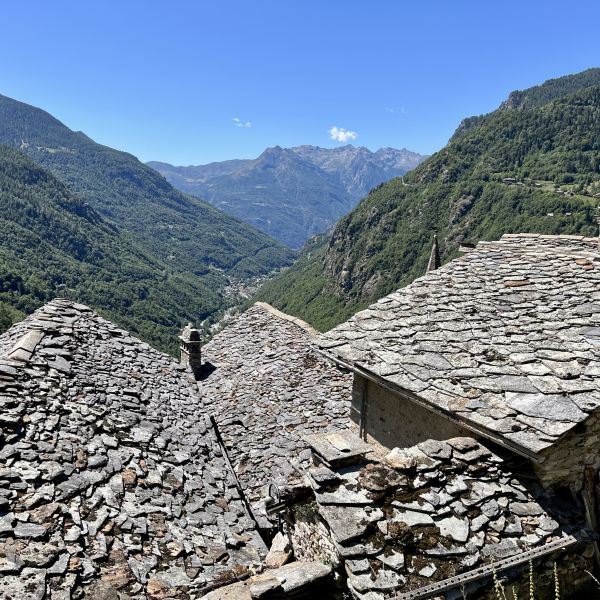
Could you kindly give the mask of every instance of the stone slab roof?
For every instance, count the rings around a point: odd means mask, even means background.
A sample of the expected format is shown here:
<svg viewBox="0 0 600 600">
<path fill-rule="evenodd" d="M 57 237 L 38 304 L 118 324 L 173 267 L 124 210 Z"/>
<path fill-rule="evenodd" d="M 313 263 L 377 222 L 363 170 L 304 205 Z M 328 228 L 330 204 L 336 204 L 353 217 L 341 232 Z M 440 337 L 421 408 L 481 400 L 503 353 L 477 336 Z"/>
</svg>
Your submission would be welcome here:
<svg viewBox="0 0 600 600">
<path fill-rule="evenodd" d="M 117 591 L 129 598 L 191 598 L 259 566 L 266 550 L 243 503 L 211 422 L 200 407 L 196 385 L 173 359 L 149 347 L 82 306 L 56 299 L 0 337 L 0 556 L 0 598 L 78 598 L 82 588 L 94 598 L 116 597 Z"/>
<path fill-rule="evenodd" d="M 534 234 L 505 235 L 497 242 L 480 242 L 474 250 L 389 295 L 320 337 L 319 343 L 336 357 L 365 369 L 417 397 L 430 407 L 453 414 L 483 431 L 492 432 L 533 454 L 548 448 L 600 406 L 600 258 L 597 239 L 574 236 L 546 236 Z"/>
<path fill-rule="evenodd" d="M 297 467 L 310 459 L 310 451 L 302 435 L 340 429 L 349 425 L 349 418 L 352 378 L 350 374 L 342 372 L 330 361 L 318 352 L 313 337 L 315 332 L 296 319 L 289 317 L 265 304 L 255 304 L 203 347 L 202 352 L 208 374 L 199 383 L 205 409 L 214 415 L 238 477 L 251 500 L 257 501 L 264 496 L 266 485 L 272 481 L 284 485 L 298 473 Z"/>
<path fill-rule="evenodd" d="M 357 599 L 372 600 L 411 596 L 409 593 L 489 565 L 491 560 L 498 561 L 536 549 L 542 554 L 574 543 L 572 535 L 581 532 L 584 519 L 574 501 L 569 503 L 529 483 L 525 485 L 499 457 L 471 438 L 462 437 L 443 441 L 429 440 L 407 449 L 395 449 L 383 459 L 330 470 L 322 466 L 309 469 L 306 475 L 314 491 L 318 515 L 326 525 L 348 576 L 347 585 Z"/>
</svg>

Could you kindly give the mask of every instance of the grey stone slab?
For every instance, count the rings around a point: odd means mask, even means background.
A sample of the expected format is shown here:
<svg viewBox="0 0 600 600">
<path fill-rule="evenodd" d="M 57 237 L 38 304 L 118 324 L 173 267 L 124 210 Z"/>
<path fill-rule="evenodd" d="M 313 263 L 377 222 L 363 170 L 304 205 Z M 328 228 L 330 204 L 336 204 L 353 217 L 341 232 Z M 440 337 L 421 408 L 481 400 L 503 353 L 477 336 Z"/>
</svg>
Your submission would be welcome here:
<svg viewBox="0 0 600 600">
<path fill-rule="evenodd" d="M 0 579 L 0 597 L 8 599 L 37 600 L 43 600 L 46 595 L 46 571 L 43 569 L 25 568 L 17 575 L 3 575 Z"/>
<path fill-rule="evenodd" d="M 395 468 L 401 470 L 408 470 L 416 466 L 416 460 L 413 455 L 408 453 L 405 449 L 395 448 L 385 456 L 385 461 Z"/>
<path fill-rule="evenodd" d="M 386 551 L 375 555 L 376 560 L 377 559 L 387 567 L 393 570 L 398 571 L 403 569 L 405 565 L 405 557 L 403 553 L 398 551 Z"/>
<path fill-rule="evenodd" d="M 329 527 L 335 540 L 341 544 L 345 543 L 362 536 L 367 530 L 372 522 L 376 521 L 379 514 L 374 515 L 367 513 L 364 508 L 355 506 L 332 506 L 327 505 L 319 507 L 319 512 Z M 383 512 L 379 515 L 383 518 Z"/>
<path fill-rule="evenodd" d="M 439 520 L 438 519 L 435 523 L 440 530 L 440 534 L 445 537 L 449 537 L 457 542 L 466 542 L 469 536 L 470 527 L 468 519 L 464 518 L 458 518 L 454 516 Z"/>
<path fill-rule="evenodd" d="M 394 510 L 393 515 L 393 521 L 403 523 L 410 527 L 417 526 L 426 526 L 435 524 L 433 519 L 428 513 L 406 510 Z"/>
<path fill-rule="evenodd" d="M 332 567 L 319 562 L 311 562 L 297 561 L 279 568 L 276 573 L 272 571 L 270 574 L 282 580 L 282 586 L 285 592 L 289 594 L 312 585 L 329 577 L 332 572 Z"/>
<path fill-rule="evenodd" d="M 320 505 L 326 505 L 331 504 L 336 505 L 368 505 L 372 504 L 372 500 L 367 492 L 362 490 L 358 491 L 349 490 L 345 485 L 341 485 L 334 492 L 318 493 L 316 494 L 316 498 Z"/>
<path fill-rule="evenodd" d="M 372 448 L 362 440 L 354 432 L 347 430 L 341 430 L 330 433 L 321 433 L 305 435 L 304 439 L 315 452 L 322 457 L 330 464 L 336 464 L 340 461 L 345 461 L 352 458 L 358 458 L 372 451 Z"/>
<path fill-rule="evenodd" d="M 14 528 L 14 534 L 16 538 L 22 538 L 32 540 L 41 539 L 47 536 L 49 527 L 46 525 L 42 525 L 31 523 L 18 523 Z"/>
<path fill-rule="evenodd" d="M 537 503 L 533 502 L 510 502 L 510 509 L 513 514 L 520 516 L 535 516 L 539 515 L 543 512 L 541 508 Z"/>
<path fill-rule="evenodd" d="M 579 422 L 585 419 L 587 415 L 577 407 L 577 405 L 567 397 L 562 395 L 530 394 L 516 393 L 506 392 L 506 402 L 508 406 L 526 415 L 543 418 L 549 421 L 554 421 Z"/>
</svg>

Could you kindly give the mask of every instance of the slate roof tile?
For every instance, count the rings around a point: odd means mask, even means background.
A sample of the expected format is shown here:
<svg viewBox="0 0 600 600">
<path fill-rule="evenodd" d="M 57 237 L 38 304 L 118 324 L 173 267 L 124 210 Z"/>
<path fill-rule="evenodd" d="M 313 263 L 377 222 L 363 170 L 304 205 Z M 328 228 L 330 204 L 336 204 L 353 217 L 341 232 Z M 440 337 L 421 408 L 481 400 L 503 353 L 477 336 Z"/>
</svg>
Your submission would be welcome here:
<svg viewBox="0 0 600 600">
<path fill-rule="evenodd" d="M 54 300 L 0 336 L 0 412 L 3 416 L 0 450 L 0 505 L 3 515 L 0 526 L 0 569 L 12 575 L 1 577 L 0 598 L 27 598 L 34 588 L 40 597 L 69 597 L 105 587 L 110 583 L 132 598 L 146 598 L 152 581 L 160 581 L 168 597 L 183 597 L 258 567 L 267 551 L 238 492 L 234 473 L 229 469 L 215 431 L 201 405 L 195 384 L 172 358 L 154 350 L 84 307 L 64 300 Z M 6 359 L 18 348 L 18 360 Z"/>
</svg>

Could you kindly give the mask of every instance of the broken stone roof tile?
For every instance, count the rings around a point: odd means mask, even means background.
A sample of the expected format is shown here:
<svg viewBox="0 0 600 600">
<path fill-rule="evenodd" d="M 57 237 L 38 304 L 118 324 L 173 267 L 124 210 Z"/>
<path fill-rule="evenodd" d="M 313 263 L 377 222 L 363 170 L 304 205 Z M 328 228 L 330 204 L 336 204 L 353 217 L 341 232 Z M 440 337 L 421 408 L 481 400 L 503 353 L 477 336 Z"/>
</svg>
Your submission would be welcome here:
<svg viewBox="0 0 600 600">
<path fill-rule="evenodd" d="M 0 410 L 3 436 L 0 441 L 0 557 L 0 598 L 69 597 L 114 590 L 131 598 L 149 597 L 160 587 L 165 598 L 194 593 L 258 567 L 267 551 L 237 490 L 234 472 L 228 468 L 216 431 L 201 405 L 195 384 L 172 358 L 160 353 L 93 313 L 89 308 L 63 300 L 53 300 L 0 337 Z"/>
<path fill-rule="evenodd" d="M 332 567 L 321 562 L 295 561 L 253 576 L 245 580 L 227 585 L 209 593 L 205 596 L 206 600 L 254 600 L 260 598 L 303 598 L 312 596 L 317 597 L 328 597 L 330 590 L 330 582 L 332 571 Z M 159 596 L 159 598 L 168 598 L 168 596 Z"/>
<path fill-rule="evenodd" d="M 320 337 L 318 343 L 334 357 L 372 372 L 442 410 L 453 412 L 461 419 L 499 434 L 535 453 L 551 445 L 596 409 L 597 401 L 583 402 L 576 395 L 600 393 L 600 258 L 596 239 L 572 236 L 506 235 L 497 242 L 479 242 L 475 250 L 445 265 L 384 298 Z M 475 398 L 483 391 L 488 399 L 484 402 Z M 496 412 L 489 412 L 490 397 Z M 515 431 L 515 418 L 520 424 Z"/>
</svg>

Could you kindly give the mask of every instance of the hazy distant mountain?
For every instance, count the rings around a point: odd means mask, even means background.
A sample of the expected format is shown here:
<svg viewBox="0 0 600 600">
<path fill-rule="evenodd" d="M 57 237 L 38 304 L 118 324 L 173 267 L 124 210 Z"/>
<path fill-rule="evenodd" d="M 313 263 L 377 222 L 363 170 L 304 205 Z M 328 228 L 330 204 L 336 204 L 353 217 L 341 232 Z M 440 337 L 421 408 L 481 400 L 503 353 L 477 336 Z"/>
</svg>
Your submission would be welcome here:
<svg viewBox="0 0 600 600">
<path fill-rule="evenodd" d="M 349 145 L 333 149 L 326 149 L 308 145 L 288 149 L 277 146 L 265 150 L 258 158 L 251 160 L 233 160 L 197 166 L 179 167 L 155 161 L 146 163 L 158 171 L 176 188 L 204 199 L 221 209 L 255 226 L 264 232 L 293 248 L 300 248 L 310 236 L 324 231 L 350 210 L 374 187 L 393 178 L 404 174 L 422 161 L 426 157 L 404 149 L 387 148 L 372 152 L 366 148 Z"/>
<path fill-rule="evenodd" d="M 291 149 L 298 155 L 318 166 L 325 171 L 338 177 L 350 194 L 359 199 L 363 197 L 374 187 L 395 177 L 401 176 L 419 164 L 427 157 L 405 149 L 383 148 L 373 152 L 364 147 L 355 147 L 351 145 L 333 149 L 326 149 L 309 145 L 304 145 Z"/>
</svg>

